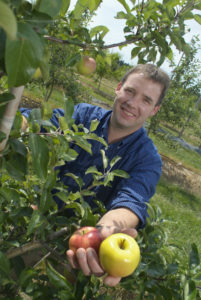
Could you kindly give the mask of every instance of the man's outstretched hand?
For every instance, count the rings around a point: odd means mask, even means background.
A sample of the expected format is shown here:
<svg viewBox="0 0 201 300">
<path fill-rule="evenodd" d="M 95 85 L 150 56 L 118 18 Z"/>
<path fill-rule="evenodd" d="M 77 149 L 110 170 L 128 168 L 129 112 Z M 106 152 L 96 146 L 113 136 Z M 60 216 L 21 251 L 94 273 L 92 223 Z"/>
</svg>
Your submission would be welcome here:
<svg viewBox="0 0 201 300">
<path fill-rule="evenodd" d="M 101 266 L 100 265 L 99 258 L 96 252 L 93 248 L 87 248 L 86 250 L 82 248 L 78 248 L 75 254 L 72 250 L 67 250 L 66 252 L 67 258 L 73 269 L 81 269 L 83 273 L 87 276 L 94 274 L 94 275 L 99 277 L 104 275 L 105 273 Z M 104 239 L 110 235 L 114 233 L 119 233 L 119 232 L 127 234 L 133 237 L 134 238 L 136 238 L 137 234 L 136 230 L 131 228 L 127 229 L 121 229 L 117 227 L 113 226 L 109 226 L 99 225 L 97 226 L 100 231 L 102 238 Z M 114 277 L 107 274 L 104 278 L 104 283 L 109 286 L 114 286 L 118 284 L 122 278 L 118 277 Z"/>
</svg>

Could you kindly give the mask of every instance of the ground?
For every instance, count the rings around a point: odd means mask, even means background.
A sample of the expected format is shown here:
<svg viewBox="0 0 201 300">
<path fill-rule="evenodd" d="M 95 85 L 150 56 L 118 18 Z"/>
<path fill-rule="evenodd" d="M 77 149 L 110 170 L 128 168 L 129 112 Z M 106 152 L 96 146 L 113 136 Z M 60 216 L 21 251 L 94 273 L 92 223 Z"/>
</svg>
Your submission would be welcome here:
<svg viewBox="0 0 201 300">
<path fill-rule="evenodd" d="M 201 193 L 201 175 L 190 169 L 183 166 L 182 163 L 178 163 L 166 156 L 162 155 L 161 155 L 163 163 L 163 176 L 169 181 L 173 183 L 179 184 L 180 186 L 184 187 L 184 189 L 195 194 L 200 195 Z"/>
</svg>

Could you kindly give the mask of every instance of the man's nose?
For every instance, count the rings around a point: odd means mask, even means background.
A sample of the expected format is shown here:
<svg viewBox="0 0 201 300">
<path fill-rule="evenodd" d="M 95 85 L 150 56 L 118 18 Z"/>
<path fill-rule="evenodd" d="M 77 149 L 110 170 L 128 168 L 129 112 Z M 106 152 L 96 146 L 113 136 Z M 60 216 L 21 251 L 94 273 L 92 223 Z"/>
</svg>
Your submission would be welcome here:
<svg viewBox="0 0 201 300">
<path fill-rule="evenodd" d="M 140 100 L 141 101 L 139 96 L 135 95 L 133 95 L 133 96 L 128 98 L 127 103 L 132 107 L 140 104 Z"/>
</svg>

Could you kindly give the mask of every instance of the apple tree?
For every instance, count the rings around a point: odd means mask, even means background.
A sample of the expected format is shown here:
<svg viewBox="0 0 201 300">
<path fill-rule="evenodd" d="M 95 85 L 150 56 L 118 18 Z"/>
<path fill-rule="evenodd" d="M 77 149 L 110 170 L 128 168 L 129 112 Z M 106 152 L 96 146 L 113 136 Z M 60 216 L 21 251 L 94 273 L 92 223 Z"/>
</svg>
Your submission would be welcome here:
<svg viewBox="0 0 201 300">
<path fill-rule="evenodd" d="M 80 125 L 75 125 L 72 116 L 74 99 L 65 96 L 63 101 L 64 117 L 59 117 L 59 131 L 49 120 L 51 114 L 47 102 L 43 103 L 42 108 L 33 109 L 28 120 L 29 128 L 23 128 L 21 115 L 18 110 L 24 86 L 30 82 L 39 67 L 44 78 L 48 81 L 48 73 L 50 43 L 58 43 L 70 50 L 73 46 L 71 53 L 63 63 L 67 67 L 74 67 L 84 54 L 95 58 L 102 50 L 132 44 L 131 57 L 138 57 L 139 62 L 151 61 L 161 65 L 166 57 L 172 59 L 173 54 L 171 46 L 175 45 L 178 50 L 188 53 L 189 47 L 184 38 L 186 20 L 195 19 L 199 24 L 201 18 L 197 11 L 201 10 L 200 1 L 174 1 L 170 0 L 158 1 L 118 1 L 122 6 L 122 11 L 118 12 L 116 18 L 125 20 L 125 41 L 110 45 L 105 45 L 103 39 L 108 30 L 103 24 L 90 29 L 83 20 L 83 16 L 93 14 L 101 4 L 102 0 L 78 0 L 73 10 L 69 11 L 70 0 L 46 0 L 26 1 L 0 0 L 0 168 L 0 299 L 111 299 L 122 292 L 131 292 L 138 299 L 200 299 L 200 259 L 196 245 L 192 245 L 190 254 L 180 260 L 177 257 L 177 249 L 169 245 L 161 214 L 159 208 L 149 208 L 151 217 L 145 229 L 139 233 L 138 242 L 140 246 L 142 259 L 139 267 L 133 275 L 123 280 L 119 289 L 115 290 L 103 286 L 102 279 L 94 277 L 84 277 L 81 272 L 73 272 L 66 260 L 65 255 L 71 233 L 78 227 L 86 225 L 94 226 L 105 210 L 102 204 L 97 202 L 98 209 L 93 212 L 84 199 L 87 195 L 94 196 L 93 188 L 99 184 L 108 185 L 115 176 L 127 177 L 122 170 L 115 170 L 115 164 L 119 157 L 109 162 L 103 150 L 102 154 L 104 173 L 98 172 L 94 165 L 86 171 L 93 176 L 93 183 L 88 189 L 84 188 L 83 180 L 71 173 L 67 174 L 77 182 L 78 190 L 74 193 L 69 193 L 66 187 L 57 182 L 57 172 L 55 167 L 65 162 L 76 160 L 77 153 L 69 147 L 72 142 L 91 154 L 91 140 L 95 139 L 107 146 L 104 140 L 93 134 L 98 124 L 94 119 L 89 130 Z M 52 196 L 52 190 L 57 185 L 58 195 L 65 205 L 59 212 Z M 75 214 L 71 217 L 66 216 L 66 209 L 72 209 Z M 46 132 L 40 132 L 41 125 Z M 51 30 L 52 26 L 58 30 Z"/>
</svg>

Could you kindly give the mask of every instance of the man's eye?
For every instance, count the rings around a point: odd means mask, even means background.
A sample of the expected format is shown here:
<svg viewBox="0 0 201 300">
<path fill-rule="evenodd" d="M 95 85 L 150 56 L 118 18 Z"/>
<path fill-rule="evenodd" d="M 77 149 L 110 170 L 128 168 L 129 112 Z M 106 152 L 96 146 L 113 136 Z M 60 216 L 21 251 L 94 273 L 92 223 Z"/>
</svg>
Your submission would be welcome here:
<svg viewBox="0 0 201 300">
<path fill-rule="evenodd" d="M 130 94 L 134 94 L 134 91 L 132 90 L 127 89 L 126 92 Z"/>
<path fill-rule="evenodd" d="M 144 102 L 147 102 L 145 103 L 150 104 L 151 103 L 150 99 L 146 98 L 144 98 Z"/>
</svg>

